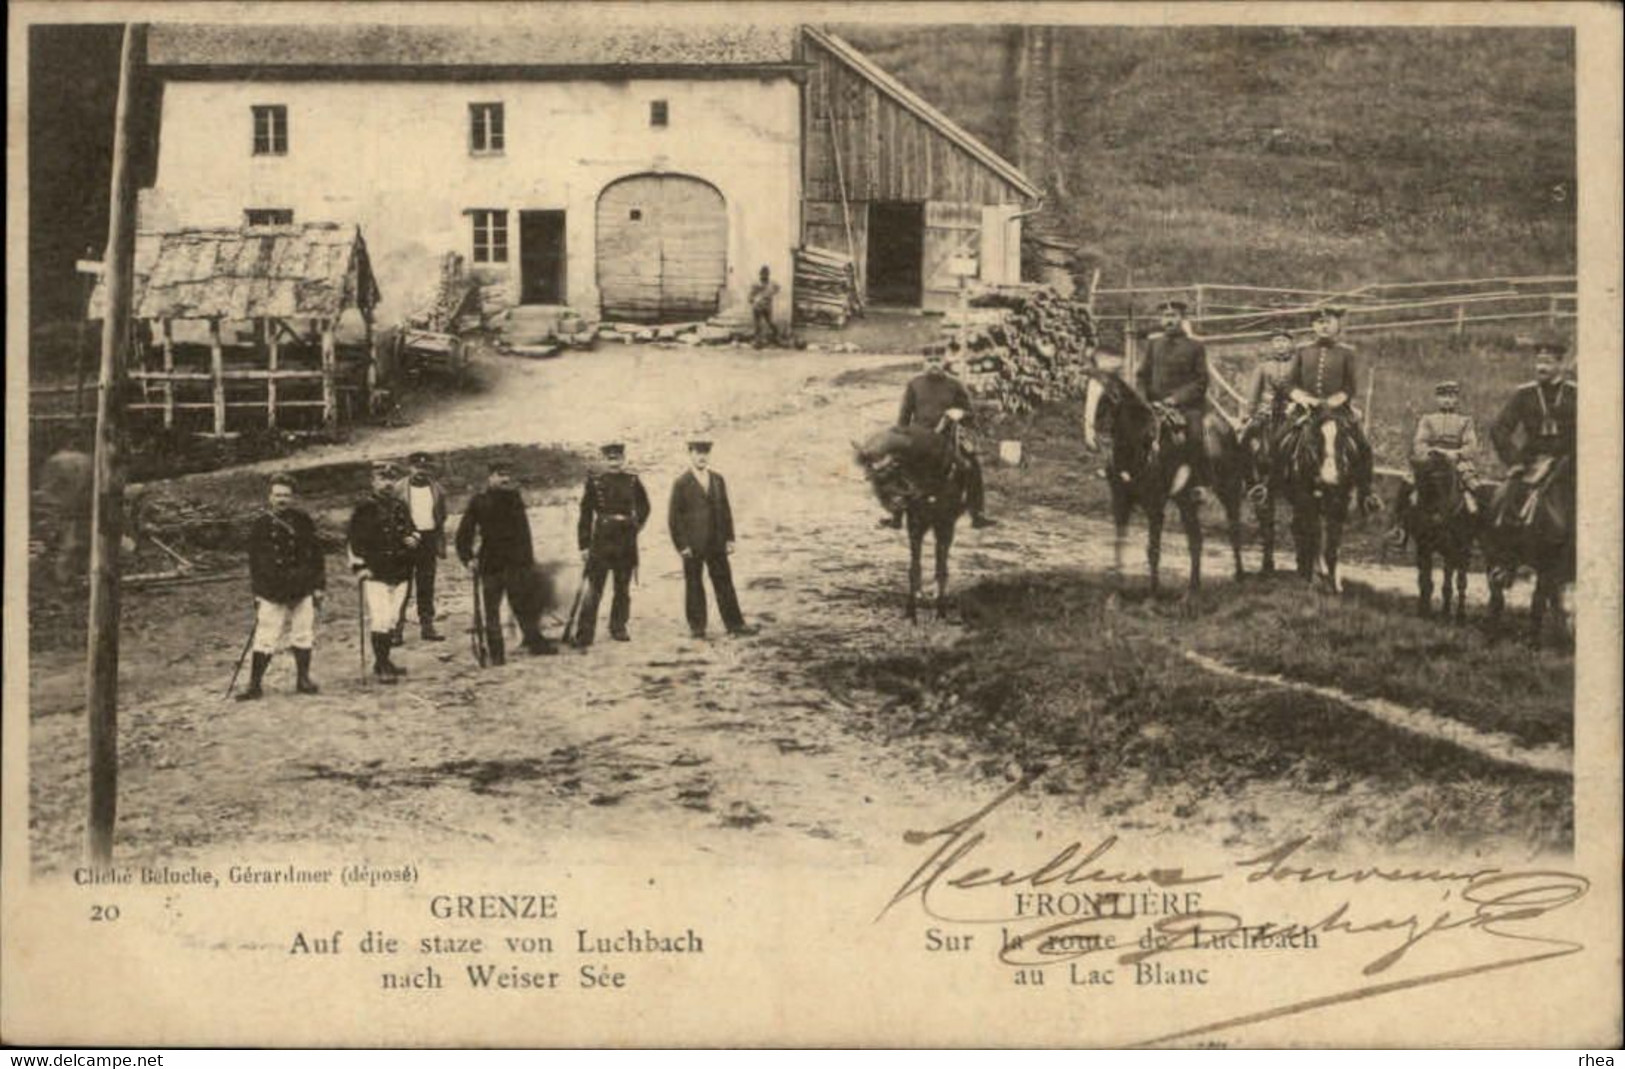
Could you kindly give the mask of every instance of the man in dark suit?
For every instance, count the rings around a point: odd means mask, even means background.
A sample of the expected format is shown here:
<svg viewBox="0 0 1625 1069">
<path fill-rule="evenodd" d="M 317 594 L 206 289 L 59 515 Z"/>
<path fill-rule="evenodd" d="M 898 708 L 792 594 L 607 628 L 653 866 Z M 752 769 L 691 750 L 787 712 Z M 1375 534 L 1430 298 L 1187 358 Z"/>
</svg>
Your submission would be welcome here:
<svg viewBox="0 0 1625 1069">
<path fill-rule="evenodd" d="M 506 664 L 500 609 L 505 596 L 521 629 L 525 651 L 537 655 L 557 654 L 557 647 L 541 634 L 535 592 L 535 556 L 525 503 L 506 461 L 492 462 L 486 488 L 475 495 L 466 508 L 455 535 L 457 558 L 472 572 L 477 558 L 477 576 L 485 619 L 475 621 L 475 626 L 484 626 L 492 665 Z"/>
<path fill-rule="evenodd" d="M 740 609 L 732 579 L 728 557 L 735 551 L 735 531 L 725 483 L 720 475 L 709 470 L 710 441 L 689 442 L 690 470 L 679 476 L 673 485 L 668 512 L 669 531 L 684 566 L 686 617 L 693 637 L 704 638 L 707 621 L 707 606 L 702 573 L 709 570 L 719 612 L 730 635 L 755 634 L 755 629 L 746 625 Z"/>
</svg>

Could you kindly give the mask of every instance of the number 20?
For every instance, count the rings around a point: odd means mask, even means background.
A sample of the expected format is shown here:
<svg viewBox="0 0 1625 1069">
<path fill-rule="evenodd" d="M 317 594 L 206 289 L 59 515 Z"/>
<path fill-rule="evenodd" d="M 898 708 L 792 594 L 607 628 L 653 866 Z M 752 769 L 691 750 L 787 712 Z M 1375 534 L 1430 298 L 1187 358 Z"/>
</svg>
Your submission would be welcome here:
<svg viewBox="0 0 1625 1069">
<path fill-rule="evenodd" d="M 92 905 L 89 919 L 93 922 L 110 922 L 118 920 L 120 915 L 120 908 L 116 905 Z"/>
</svg>

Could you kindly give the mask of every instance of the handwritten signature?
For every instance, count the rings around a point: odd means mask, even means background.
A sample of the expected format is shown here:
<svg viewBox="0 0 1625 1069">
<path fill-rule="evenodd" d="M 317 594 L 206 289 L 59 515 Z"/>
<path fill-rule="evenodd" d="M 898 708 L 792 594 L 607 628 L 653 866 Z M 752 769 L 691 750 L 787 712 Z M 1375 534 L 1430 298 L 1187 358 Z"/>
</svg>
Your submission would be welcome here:
<svg viewBox="0 0 1625 1069">
<path fill-rule="evenodd" d="M 1378 994 L 1579 952 L 1585 945 L 1532 930 L 1534 922 L 1580 901 L 1591 887 L 1585 876 L 1557 870 L 1338 868 L 1314 865 L 1298 859 L 1312 840 L 1300 837 L 1228 864 L 1232 871 L 1120 865 L 1112 858 L 1121 840 L 1110 834 L 1095 842 L 1069 841 L 1034 863 L 1009 864 L 991 859 L 1009 846 L 994 840 L 988 819 L 1043 775 L 1040 771 L 1017 782 L 979 810 L 933 831 L 906 832 L 904 842 L 930 851 L 885 903 L 876 920 L 909 901 L 933 919 L 954 923 L 1014 925 L 1002 937 L 999 961 L 1014 967 L 1040 967 L 1097 955 L 1116 955 L 1118 963 L 1131 966 L 1165 956 L 1226 946 L 1313 946 L 1320 935 L 1382 937 L 1383 950 L 1362 966 L 1362 975 L 1373 978 L 1395 967 L 1420 945 L 1448 933 L 1468 933 L 1521 944 L 1518 957 L 1372 985 L 1151 1040 L 1165 1042 Z M 1202 894 L 1188 891 L 1223 883 L 1343 886 L 1357 892 L 1363 885 L 1441 887 L 1444 908 L 1385 916 L 1352 895 L 1310 921 L 1248 923 L 1238 912 L 1201 907 Z M 988 890 L 1006 890 L 1005 907 L 987 910 Z M 1135 939 L 1118 939 L 1127 928 Z"/>
</svg>

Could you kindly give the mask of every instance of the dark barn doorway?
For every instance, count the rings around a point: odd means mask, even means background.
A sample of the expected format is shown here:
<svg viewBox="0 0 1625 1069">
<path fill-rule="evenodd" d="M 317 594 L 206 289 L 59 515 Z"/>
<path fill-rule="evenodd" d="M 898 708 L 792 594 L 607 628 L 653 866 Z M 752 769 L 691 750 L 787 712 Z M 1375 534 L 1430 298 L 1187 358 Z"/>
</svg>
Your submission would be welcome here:
<svg viewBox="0 0 1625 1069">
<path fill-rule="evenodd" d="M 866 272 L 868 302 L 873 305 L 919 307 L 922 302 L 922 275 L 924 232 L 924 205 L 920 203 L 896 202 L 871 202 L 868 208 Z"/>
<path fill-rule="evenodd" d="M 565 303 L 566 246 L 565 241 L 565 211 L 520 211 L 520 257 L 521 285 L 520 304 L 561 305 Z"/>
</svg>

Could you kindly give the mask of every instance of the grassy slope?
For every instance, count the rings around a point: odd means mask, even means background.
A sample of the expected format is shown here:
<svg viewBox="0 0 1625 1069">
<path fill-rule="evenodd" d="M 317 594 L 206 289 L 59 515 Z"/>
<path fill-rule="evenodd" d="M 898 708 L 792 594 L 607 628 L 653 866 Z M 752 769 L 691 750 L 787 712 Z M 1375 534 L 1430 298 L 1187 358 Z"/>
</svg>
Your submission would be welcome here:
<svg viewBox="0 0 1625 1069">
<path fill-rule="evenodd" d="M 1530 848 L 1566 846 L 1572 834 L 1571 781 L 1492 762 L 1449 745 L 1391 729 L 1336 702 L 1212 676 L 1183 659 L 1189 647 L 1241 666 L 1311 679 L 1331 678 L 1351 692 L 1416 704 L 1485 729 L 1508 732 L 1524 743 L 1571 742 L 1571 667 L 1557 654 L 1510 658 L 1475 634 L 1408 621 L 1399 607 L 1382 599 L 1305 602 L 1295 586 L 1221 587 L 1204 596 L 1208 612 L 1189 620 L 1173 601 L 1114 595 L 1100 577 L 1058 573 L 985 582 L 960 596 L 970 635 L 954 647 L 911 654 L 855 652 L 811 668 L 827 686 L 875 691 L 889 698 L 858 728 L 885 738 L 954 737 L 985 754 L 984 773 L 1009 775 L 1007 760 L 1024 768 L 1047 767 L 1045 789 L 1086 796 L 1092 806 L 1130 828 L 1171 804 L 1171 818 L 1197 824 L 1237 819 L 1236 799 L 1283 789 L 1298 800 L 1289 810 L 1260 806 L 1282 819 L 1307 820 L 1325 844 L 1347 837 L 1383 845 L 1447 842 L 1475 848 L 1496 837 Z"/>
<path fill-rule="evenodd" d="M 1141 282 L 1223 281 L 1318 288 L 1372 281 L 1575 270 L 1573 41 L 1567 31 L 1488 29 L 1079 28 L 1060 30 L 1064 110 L 1061 141 L 1067 197 L 1059 199 L 1063 234 L 1084 244 L 1089 267 L 1101 266 L 1106 285 L 1121 285 L 1130 269 Z M 933 30 L 850 26 L 842 31 L 904 81 L 995 148 L 1015 155 L 1007 29 L 968 26 Z"/>
</svg>

